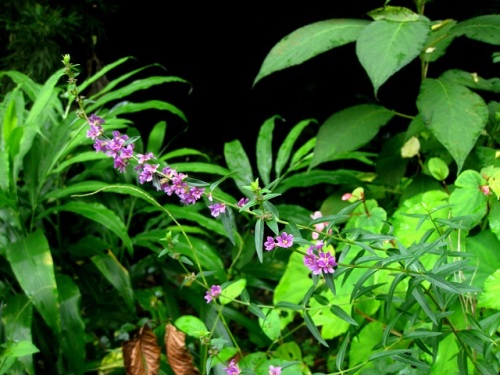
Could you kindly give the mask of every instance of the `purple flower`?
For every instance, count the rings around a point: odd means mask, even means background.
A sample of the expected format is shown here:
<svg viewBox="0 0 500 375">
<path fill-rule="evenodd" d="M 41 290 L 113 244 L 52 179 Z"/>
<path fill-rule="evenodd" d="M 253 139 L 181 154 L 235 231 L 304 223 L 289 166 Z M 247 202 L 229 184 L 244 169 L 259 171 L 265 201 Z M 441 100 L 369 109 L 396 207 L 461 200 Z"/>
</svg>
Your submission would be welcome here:
<svg viewBox="0 0 500 375">
<path fill-rule="evenodd" d="M 103 134 L 103 128 L 99 125 L 90 125 L 90 130 L 88 130 L 86 136 L 87 138 L 91 138 L 93 140 L 97 140 L 95 139 Z"/>
<path fill-rule="evenodd" d="M 322 241 L 316 245 L 309 247 L 303 261 L 306 266 L 311 270 L 314 275 L 321 274 L 319 273 L 323 272 L 323 274 L 330 273 L 334 273 L 334 269 L 337 265 L 335 258 L 329 251 L 326 253 L 320 250 L 323 246 Z M 314 250 L 318 250 L 318 255 L 314 255 Z"/>
<path fill-rule="evenodd" d="M 126 168 L 128 164 L 128 160 L 120 157 L 116 157 L 114 160 L 114 168 L 119 170 L 120 173 L 124 173 Z"/>
<path fill-rule="evenodd" d="M 213 285 L 206 293 L 205 297 L 204 298 L 206 299 L 207 303 L 209 303 L 220 295 L 222 290 L 220 285 Z"/>
<path fill-rule="evenodd" d="M 98 116 L 94 114 L 91 114 L 88 119 L 89 125 L 92 126 L 100 126 L 100 125 L 105 123 L 105 120 Z"/>
<path fill-rule="evenodd" d="M 249 198 L 243 197 L 245 198 L 242 198 L 238 201 L 237 206 L 242 207 L 247 203 L 249 202 Z"/>
<path fill-rule="evenodd" d="M 106 151 L 107 147 L 107 142 L 102 140 L 96 139 L 94 144 L 93 146 L 96 151 L 97 152 L 103 151 L 102 152 Z"/>
<path fill-rule="evenodd" d="M 137 154 L 138 160 L 138 162 L 140 165 L 145 163 L 148 160 L 152 159 L 154 156 L 152 152 L 148 152 L 150 153 L 142 154 Z"/>
<path fill-rule="evenodd" d="M 238 365 L 233 358 L 228 365 L 228 367 L 225 367 L 224 370 L 226 371 L 226 375 L 239 375 L 241 372 Z"/>
<path fill-rule="evenodd" d="M 159 164 L 154 165 L 146 164 L 145 163 L 143 171 L 140 173 L 139 178 L 139 182 L 142 184 L 147 181 L 152 181 L 154 173 L 156 173 L 157 169 L 159 166 Z"/>
<path fill-rule="evenodd" d="M 211 211 L 211 215 L 214 217 L 218 217 L 221 213 L 225 213 L 226 205 L 223 203 L 217 203 L 215 204 L 209 206 L 209 207 Z"/>
<path fill-rule="evenodd" d="M 273 237 L 269 236 L 268 235 L 266 242 L 264 244 L 266 250 L 269 251 L 273 250 L 275 248 L 276 244 Z"/>
<path fill-rule="evenodd" d="M 281 375 L 281 367 L 277 366 L 276 367 L 271 365 L 269 367 L 269 375 Z"/>
<path fill-rule="evenodd" d="M 288 248 L 292 246 L 293 244 L 293 239 L 294 239 L 293 235 L 283 232 L 281 235 L 276 237 L 277 245 L 278 246 L 284 248 Z"/>
</svg>

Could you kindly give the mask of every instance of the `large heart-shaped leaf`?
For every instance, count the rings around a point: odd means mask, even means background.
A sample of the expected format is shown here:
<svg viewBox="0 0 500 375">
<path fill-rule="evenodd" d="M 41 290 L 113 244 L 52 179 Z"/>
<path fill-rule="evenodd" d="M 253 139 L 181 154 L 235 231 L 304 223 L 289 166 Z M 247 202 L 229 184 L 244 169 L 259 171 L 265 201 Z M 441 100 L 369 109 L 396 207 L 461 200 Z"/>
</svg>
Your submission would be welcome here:
<svg viewBox="0 0 500 375">
<path fill-rule="evenodd" d="M 465 160 L 485 126 L 488 118 L 488 107 L 480 96 L 463 86 L 445 79 L 425 79 L 422 83 L 417 102 L 417 106 L 426 125 L 449 152 L 457 164 L 460 171 Z"/>
<path fill-rule="evenodd" d="M 387 79 L 406 65 L 419 55 L 423 48 L 430 32 L 430 21 L 424 17 L 420 17 L 418 21 L 412 22 L 396 22 L 384 20 L 375 21 L 363 29 L 360 33 L 356 43 L 356 53 L 361 64 L 366 71 L 374 87 L 374 92 L 376 96 L 381 85 L 385 83 Z"/>
<path fill-rule="evenodd" d="M 254 82 L 254 85 L 264 77 L 283 69 L 300 64 L 324 52 L 351 42 L 355 41 L 361 30 L 369 24 L 369 21 L 358 19 L 331 19 L 313 23 L 302 27 L 294 31 L 285 37 L 274 46 L 268 54 L 265 59 Z"/>
</svg>

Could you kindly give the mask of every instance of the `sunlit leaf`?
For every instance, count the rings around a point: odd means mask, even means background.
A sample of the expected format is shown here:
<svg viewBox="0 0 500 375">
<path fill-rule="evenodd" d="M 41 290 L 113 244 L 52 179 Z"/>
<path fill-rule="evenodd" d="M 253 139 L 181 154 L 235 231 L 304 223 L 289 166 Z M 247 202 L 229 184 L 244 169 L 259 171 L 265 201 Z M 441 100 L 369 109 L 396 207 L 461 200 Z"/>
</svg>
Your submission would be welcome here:
<svg viewBox="0 0 500 375">
<path fill-rule="evenodd" d="M 42 231 L 37 231 L 8 246 L 7 247 L 7 257 L 18 281 L 25 294 L 32 299 L 35 306 L 38 311 L 42 316 L 49 327 L 57 334 L 61 334 L 61 324 L 59 310 L 59 297 L 55 277 L 53 261 L 48 242 Z"/>
<path fill-rule="evenodd" d="M 264 333 L 267 337 L 273 341 L 277 340 L 281 334 L 280 315 L 278 311 L 274 309 L 263 309 L 266 319 L 259 318 L 259 325 L 261 326 Z"/>
<path fill-rule="evenodd" d="M 158 345 L 156 336 L 148 325 L 144 325 L 132 339 L 125 342 L 122 344 L 123 357 L 127 374 L 142 375 L 155 375 L 159 373 L 160 367 L 160 362 L 161 350 Z"/>
<path fill-rule="evenodd" d="M 231 302 L 240 295 L 245 288 L 247 283 L 246 279 L 240 279 L 234 282 L 233 282 L 228 285 L 222 285 L 223 290 L 222 291 L 221 295 L 219 298 L 220 303 L 224 305 L 225 304 L 227 304 Z"/>
<path fill-rule="evenodd" d="M 184 315 L 175 320 L 175 326 L 183 332 L 193 337 L 199 338 L 202 333 L 206 333 L 208 330 L 205 323 L 197 317 L 192 315 Z"/>
<path fill-rule="evenodd" d="M 487 278 L 484 284 L 484 290 L 479 296 L 478 306 L 500 310 L 500 301 L 498 297 L 500 292 L 500 268 Z"/>
</svg>

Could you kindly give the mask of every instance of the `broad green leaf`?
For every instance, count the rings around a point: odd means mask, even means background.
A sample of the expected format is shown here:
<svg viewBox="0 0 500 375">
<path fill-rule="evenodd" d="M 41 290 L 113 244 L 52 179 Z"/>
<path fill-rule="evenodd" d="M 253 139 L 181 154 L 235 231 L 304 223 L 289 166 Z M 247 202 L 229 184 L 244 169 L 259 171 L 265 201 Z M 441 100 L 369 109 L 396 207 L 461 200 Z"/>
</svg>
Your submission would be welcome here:
<svg viewBox="0 0 500 375">
<path fill-rule="evenodd" d="M 121 296 L 124 300 L 127 307 L 131 312 L 135 312 L 134 294 L 128 271 L 116 258 L 112 252 L 108 250 L 105 254 L 100 254 L 92 257 L 91 259 L 94 264 L 101 273 L 105 279 L 109 281 Z"/>
<path fill-rule="evenodd" d="M 500 310 L 500 300 L 498 297 L 500 294 L 500 268 L 492 274 L 487 278 L 484 284 L 484 290 L 479 296 L 478 303 L 478 307 L 482 307 Z"/>
<path fill-rule="evenodd" d="M 500 15 L 496 14 L 489 15 L 484 15 L 468 19 L 457 24 L 450 32 L 457 36 L 465 35 L 469 38 L 494 45 L 500 45 Z"/>
<path fill-rule="evenodd" d="M 131 252 L 133 248 L 132 242 L 128 235 L 124 222 L 119 218 L 117 214 L 105 206 L 99 203 L 87 203 L 80 201 L 76 201 L 74 202 L 70 202 L 64 205 L 56 207 L 56 211 L 69 211 L 83 216 L 98 223 L 103 225 L 103 227 L 108 229 L 115 234 L 122 240 L 125 247 Z"/>
<path fill-rule="evenodd" d="M 356 45 L 356 53 L 361 64 L 366 71 L 373 85 L 375 97 L 377 95 L 378 89 L 395 73 L 419 56 L 424 46 L 430 32 L 430 21 L 424 17 L 420 17 L 419 21 L 411 22 L 397 22 L 385 20 L 374 21 L 360 32 Z"/>
<path fill-rule="evenodd" d="M 439 342 L 439 347 L 435 361 L 432 367 L 431 373 L 442 374 L 452 373 L 456 371 L 456 363 L 451 359 L 457 354 L 458 350 L 454 335 L 448 335 Z"/>
<path fill-rule="evenodd" d="M 281 176 L 281 174 L 289 159 L 292 152 L 293 146 L 305 127 L 310 124 L 314 120 L 303 120 L 294 126 L 288 134 L 279 149 L 277 155 L 275 169 L 277 178 Z"/>
<path fill-rule="evenodd" d="M 332 160 L 335 156 L 358 149 L 368 143 L 378 132 L 380 128 L 388 122 L 394 116 L 394 112 L 378 105 L 368 104 L 362 104 L 345 109 L 334 114 L 327 119 L 321 126 L 317 135 L 317 139 L 314 151 L 314 156 L 311 162 L 311 168 L 321 163 Z"/>
<path fill-rule="evenodd" d="M 222 285 L 223 290 L 219 298 L 219 302 L 223 305 L 227 304 L 231 302 L 239 296 L 245 288 L 247 283 L 247 279 L 240 279 L 234 282 L 233 282 L 226 286 Z"/>
<path fill-rule="evenodd" d="M 249 193 L 242 186 L 248 186 L 252 183 L 253 179 L 253 174 L 250 162 L 246 153 L 240 141 L 239 140 L 235 140 L 230 142 L 226 142 L 224 146 L 224 152 L 225 160 L 230 172 L 237 172 L 237 174 L 233 177 L 238 188 L 244 194 Z"/>
<path fill-rule="evenodd" d="M 356 40 L 361 30 L 369 24 L 369 21 L 358 19 L 331 19 L 313 23 L 302 27 L 289 34 L 277 43 L 271 50 L 266 57 L 254 81 L 254 85 L 263 78 L 277 71 L 300 64 L 322 53 L 332 49 L 352 42 Z"/>
<path fill-rule="evenodd" d="M 275 289 L 273 298 L 274 304 L 281 302 L 290 302 L 294 304 L 299 304 L 302 300 L 304 296 L 311 286 L 311 281 L 309 277 L 310 271 L 303 263 L 303 255 L 296 252 L 293 252 L 290 256 L 286 269 L 278 284 Z M 284 307 L 280 304 L 280 308 Z"/>
<path fill-rule="evenodd" d="M 6 374 L 11 369 L 15 362 L 16 358 L 22 357 L 33 354 L 39 352 L 39 349 L 30 341 L 26 341 L 13 342 L 9 342 L 3 345 L 4 347 L 0 355 L 0 375 Z"/>
<path fill-rule="evenodd" d="M 445 79 L 453 82 L 470 88 L 476 90 L 480 90 L 489 91 L 495 93 L 500 93 L 500 78 L 497 77 L 489 79 L 485 79 L 477 75 L 477 73 L 471 73 L 457 69 L 450 69 L 440 75 L 440 79 Z"/>
<path fill-rule="evenodd" d="M 500 202 L 497 201 L 491 205 L 490 211 L 488 217 L 489 225 L 491 230 L 497 237 L 500 241 Z"/>
<path fill-rule="evenodd" d="M 450 202 L 452 205 L 452 214 L 454 217 L 465 216 L 470 216 L 463 219 L 462 224 L 470 228 L 478 224 L 486 214 L 487 210 L 487 203 L 488 197 L 482 193 L 480 187 L 486 183 L 483 177 L 477 172 L 473 170 L 466 170 L 459 175 L 455 182 L 456 189 L 452 193 L 450 196 Z"/>
<path fill-rule="evenodd" d="M 381 341 L 384 328 L 383 324 L 379 322 L 371 322 L 364 326 L 358 334 L 352 338 L 352 340 L 349 351 L 349 367 L 351 368 L 368 360 L 368 359 L 373 352 L 373 348 Z"/>
<path fill-rule="evenodd" d="M 494 251 L 494 249 L 500 249 L 500 242 L 497 236 L 488 230 L 484 230 L 473 236 L 466 237 L 466 245 L 467 251 L 474 255 L 471 261 L 472 264 L 477 266 L 476 270 L 467 272 L 468 276 L 472 278 L 472 285 L 482 288 L 486 279 L 498 269 L 500 269 L 500 251 Z"/>
<path fill-rule="evenodd" d="M 16 242 L 7 246 L 7 258 L 18 281 L 25 294 L 32 300 L 36 308 L 47 324 L 58 336 L 61 332 L 61 323 L 59 311 L 59 296 L 55 278 L 54 267 L 49 245 L 47 240 L 43 233 L 39 230 Z"/>
<path fill-rule="evenodd" d="M 32 341 L 32 328 L 33 304 L 27 296 L 22 294 L 15 295 L 12 295 L 5 299 L 5 306 L 2 313 L 2 321 L 5 331 L 5 340 L 8 342 Z M 33 357 L 27 354 L 26 356 L 18 357 L 19 367 L 23 367 L 23 370 L 29 374 L 34 374 Z"/>
<path fill-rule="evenodd" d="M 278 310 L 274 309 L 269 309 L 267 308 L 262 310 L 266 317 L 266 319 L 259 318 L 259 325 L 261 326 L 264 333 L 270 340 L 275 341 L 280 337 L 281 333 L 280 315 Z"/>
<path fill-rule="evenodd" d="M 85 324 L 82 318 L 81 311 L 81 295 L 79 289 L 70 277 L 66 275 L 57 276 L 57 283 L 59 292 L 62 335 L 61 336 L 61 348 L 64 356 L 70 368 L 74 374 L 84 374 L 84 369 L 86 352 L 85 347 L 86 340 L 85 337 Z"/>
<path fill-rule="evenodd" d="M 459 173 L 461 171 L 463 164 L 484 128 L 488 119 L 488 109 L 483 99 L 478 95 L 465 87 L 446 80 L 438 79 L 425 79 L 422 83 L 417 102 L 417 106 L 424 122 L 434 135 L 450 153 L 457 164 Z"/>
<path fill-rule="evenodd" d="M 160 157 L 160 151 L 164 141 L 167 127 L 167 123 L 164 121 L 160 121 L 154 126 L 149 135 L 147 145 L 145 152 L 152 152 L 156 157 Z"/>
<path fill-rule="evenodd" d="M 441 158 L 435 157 L 431 157 L 428 161 L 428 168 L 430 173 L 435 179 L 439 181 L 443 181 L 447 178 L 449 173 L 449 169 L 447 165 Z"/>
<path fill-rule="evenodd" d="M 195 316 L 191 315 L 184 315 L 175 320 L 174 324 L 177 328 L 185 333 L 190 336 L 197 338 L 199 338 L 207 332 L 208 332 L 208 329 L 204 322 L 199 318 Z"/>
<path fill-rule="evenodd" d="M 256 147 L 256 152 L 257 168 L 261 179 L 264 185 L 268 185 L 270 182 L 270 175 L 272 167 L 273 159 L 272 147 L 273 133 L 274 128 L 276 119 L 281 119 L 281 117 L 276 115 L 266 120 L 259 130 Z"/>
<path fill-rule="evenodd" d="M 415 13 L 409 9 L 404 7 L 390 6 L 386 6 L 372 10 L 366 14 L 371 17 L 375 20 L 386 20 L 398 22 L 413 22 L 419 20 L 419 15 Z"/>
</svg>

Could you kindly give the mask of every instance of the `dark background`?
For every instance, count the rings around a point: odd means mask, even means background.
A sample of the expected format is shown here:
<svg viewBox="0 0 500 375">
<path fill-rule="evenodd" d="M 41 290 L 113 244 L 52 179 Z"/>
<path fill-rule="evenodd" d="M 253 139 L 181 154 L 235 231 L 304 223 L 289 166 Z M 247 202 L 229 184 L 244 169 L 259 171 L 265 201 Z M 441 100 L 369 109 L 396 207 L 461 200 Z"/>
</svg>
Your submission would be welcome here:
<svg viewBox="0 0 500 375">
<path fill-rule="evenodd" d="M 331 18 L 368 18 L 366 12 L 383 5 L 383 1 L 332 2 L 289 2 L 280 6 L 273 2 L 248 4 L 244 2 L 231 5 L 163 2 L 162 9 L 158 10 L 158 2 L 142 1 L 139 6 L 135 3 L 121 4 L 118 12 L 112 17 L 107 33 L 106 48 L 100 49 L 100 58 L 109 61 L 125 55 L 136 56 L 139 64 L 160 63 L 166 67 L 168 74 L 179 76 L 189 81 L 194 89 L 188 96 L 185 90 L 174 91 L 167 85 L 155 93 L 178 105 L 189 118 L 189 129 L 177 137 L 172 146 L 189 146 L 221 152 L 223 143 L 238 138 L 249 148 L 254 146 L 259 126 L 270 116 L 279 115 L 287 121 L 278 127 L 284 133 L 295 123 L 306 118 L 314 118 L 321 122 L 336 111 L 350 105 L 374 101 L 371 84 L 356 58 L 353 43 L 321 55 L 302 65 L 278 72 L 265 78 L 252 88 L 253 82 L 266 55 L 279 40 L 299 27 L 318 21 Z M 495 71 L 491 60 L 492 46 L 458 37 L 449 48 L 448 55 L 433 65 L 428 74 L 432 77 L 447 66 L 473 70 L 484 63 L 484 78 Z M 381 88 L 379 98 L 381 104 L 414 115 L 414 105 L 419 83 L 419 62 L 396 74 Z M 452 18 L 462 20 L 476 15 L 494 13 L 500 10 L 500 1 L 435 1 L 427 4 L 425 14 L 432 19 Z M 178 133 L 183 126 L 172 119 L 171 135 Z M 391 3 L 415 9 L 411 0 Z"/>
</svg>

